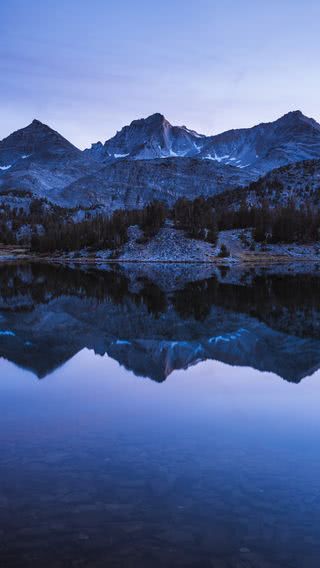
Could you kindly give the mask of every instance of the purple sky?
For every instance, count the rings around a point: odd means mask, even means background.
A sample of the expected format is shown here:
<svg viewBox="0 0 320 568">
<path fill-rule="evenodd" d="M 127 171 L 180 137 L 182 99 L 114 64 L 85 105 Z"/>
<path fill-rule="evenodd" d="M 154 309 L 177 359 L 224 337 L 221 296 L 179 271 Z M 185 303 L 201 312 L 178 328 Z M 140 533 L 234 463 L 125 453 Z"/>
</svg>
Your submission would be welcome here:
<svg viewBox="0 0 320 568">
<path fill-rule="evenodd" d="M 132 120 L 160 111 L 174 124 L 182 124 L 208 134 L 236 127 L 251 126 L 262 121 L 271 121 L 290 110 L 300 109 L 306 114 L 320 120 L 319 92 L 320 88 L 320 46 L 318 31 L 320 16 L 319 0 L 271 0 L 267 1 L 239 0 L 163 0 L 157 3 L 144 0 L 90 0 L 12 0 L 0 4 L 0 44 L 0 138 L 29 123 L 35 117 L 56 129 L 78 146 L 85 147 L 98 140 L 103 141 Z"/>
</svg>

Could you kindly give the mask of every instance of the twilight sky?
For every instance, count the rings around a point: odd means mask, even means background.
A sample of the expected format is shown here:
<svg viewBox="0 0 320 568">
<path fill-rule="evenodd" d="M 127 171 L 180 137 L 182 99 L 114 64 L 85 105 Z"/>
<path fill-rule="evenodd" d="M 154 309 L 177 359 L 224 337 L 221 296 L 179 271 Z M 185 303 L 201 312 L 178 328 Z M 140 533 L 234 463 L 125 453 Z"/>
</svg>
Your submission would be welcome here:
<svg viewBox="0 0 320 568">
<path fill-rule="evenodd" d="M 37 118 L 55 128 L 79 147 L 88 147 L 93 142 L 107 139 L 131 120 L 161 111 L 173 124 L 184 124 L 200 132 L 213 134 L 230 128 L 250 126 L 263 121 L 271 121 L 290 110 L 298 109 L 320 121 L 320 46 L 318 30 L 320 18 L 320 4 L 318 0 L 213 0 L 120 0 L 3 0 L 0 7 L 0 139 Z"/>
</svg>

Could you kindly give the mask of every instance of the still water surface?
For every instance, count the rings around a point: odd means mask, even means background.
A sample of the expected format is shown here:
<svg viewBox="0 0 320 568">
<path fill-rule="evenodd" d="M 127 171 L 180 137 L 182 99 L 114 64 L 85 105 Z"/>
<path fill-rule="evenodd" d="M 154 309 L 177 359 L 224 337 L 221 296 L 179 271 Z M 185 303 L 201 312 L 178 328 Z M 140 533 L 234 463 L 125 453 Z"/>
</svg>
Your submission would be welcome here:
<svg viewBox="0 0 320 568">
<path fill-rule="evenodd" d="M 157 275 L 139 288 L 129 276 L 126 286 L 118 272 L 111 278 L 94 275 L 90 285 L 83 289 L 87 276 L 76 270 L 70 274 L 26 267 L 9 269 L 2 280 L 0 322 L 0 555 L 2 568 L 83 567 L 129 567 L 304 568 L 318 568 L 320 560 L 320 463 L 319 444 L 320 422 L 320 358 L 318 324 L 317 279 L 290 280 L 290 288 L 296 290 L 288 304 L 274 278 L 247 284 L 247 295 L 238 285 L 225 283 L 222 287 L 212 277 L 189 283 L 180 278 L 164 291 Z M 190 293 L 196 300 L 199 289 L 202 301 L 200 313 L 190 308 Z M 297 287 L 308 286 L 308 298 L 296 294 Z M 261 298 L 270 305 L 262 311 Z M 271 304 L 277 308 L 269 318 Z"/>
</svg>

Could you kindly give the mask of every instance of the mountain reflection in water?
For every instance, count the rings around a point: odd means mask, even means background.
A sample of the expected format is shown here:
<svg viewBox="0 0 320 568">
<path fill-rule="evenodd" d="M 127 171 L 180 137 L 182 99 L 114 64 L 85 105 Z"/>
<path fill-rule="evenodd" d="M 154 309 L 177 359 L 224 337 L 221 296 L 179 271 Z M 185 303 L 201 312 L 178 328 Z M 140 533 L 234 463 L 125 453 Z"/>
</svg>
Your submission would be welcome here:
<svg viewBox="0 0 320 568">
<path fill-rule="evenodd" d="M 316 273 L 286 274 L 259 273 L 249 270 L 234 277 L 225 268 L 217 272 L 215 268 L 194 266 L 122 267 L 110 266 L 103 269 L 71 267 L 41 264 L 2 265 L 0 272 L 0 356 L 32 372 L 42 379 L 86 347 L 101 355 L 107 354 L 136 375 L 163 382 L 173 370 L 184 369 L 201 361 L 209 359 L 275 373 L 288 381 L 298 382 L 320 367 L 320 278 Z"/>
<path fill-rule="evenodd" d="M 0 277 L 0 568 L 311 568 L 319 568 L 320 542 L 319 372 L 313 373 L 320 365 L 320 311 L 319 278 L 316 271 L 290 275 L 290 266 L 281 276 L 269 270 L 218 269 L 203 265 L 141 265 L 90 267 L 27 264 L 1 266 Z M 46 380 L 31 380 L 36 375 Z"/>
</svg>

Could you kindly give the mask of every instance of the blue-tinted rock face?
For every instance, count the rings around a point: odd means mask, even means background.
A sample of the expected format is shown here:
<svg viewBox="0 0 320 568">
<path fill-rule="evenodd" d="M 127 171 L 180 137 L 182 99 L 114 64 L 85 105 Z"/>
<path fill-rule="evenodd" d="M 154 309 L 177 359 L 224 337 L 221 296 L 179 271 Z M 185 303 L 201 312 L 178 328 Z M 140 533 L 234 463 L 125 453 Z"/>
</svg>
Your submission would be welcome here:
<svg viewBox="0 0 320 568">
<path fill-rule="evenodd" d="M 15 132 L 0 142 L 0 165 L 12 165 L 19 160 L 24 160 L 33 157 L 47 159 L 60 158 L 67 159 L 81 154 L 81 151 L 79 150 L 57 132 L 46 125 L 37 120 L 34 120 L 30 125 Z"/>
<path fill-rule="evenodd" d="M 163 115 L 157 113 L 145 119 L 135 120 L 128 126 L 126 126 L 112 138 L 105 142 L 101 156 L 102 159 L 126 157 L 132 159 L 154 159 L 158 158 L 196 156 L 200 153 L 204 141 L 206 137 L 188 129 L 185 127 L 173 126 L 167 121 Z"/>
<path fill-rule="evenodd" d="M 210 138 L 204 146 L 201 155 L 210 159 L 218 159 L 221 163 L 234 165 L 243 169 L 249 169 L 260 175 L 280 166 L 306 159 L 320 158 L 320 125 L 312 119 L 306 117 L 299 111 L 289 113 L 272 123 L 261 124 L 249 129 L 232 130 Z"/>
<path fill-rule="evenodd" d="M 185 127 L 172 126 L 161 114 L 155 114 L 145 119 L 135 120 L 106 142 L 94 144 L 91 149 L 82 152 L 51 128 L 35 120 L 28 126 L 15 132 L 0 142 L 0 192 L 29 192 L 32 197 L 42 197 L 67 207 L 98 205 L 110 211 L 120 208 L 142 207 L 153 199 L 159 199 L 171 205 L 181 195 L 192 199 L 200 195 L 214 195 L 230 189 L 246 186 L 249 182 L 276 168 L 308 159 L 320 159 L 320 125 L 298 111 L 287 114 L 274 122 L 247 129 L 233 130 L 214 136 L 203 136 Z"/>
<path fill-rule="evenodd" d="M 94 145 L 92 149 L 86 152 L 98 155 L 100 160 L 117 159 L 121 158 L 132 159 L 151 159 L 173 157 L 192 157 L 209 160 L 225 165 L 229 165 L 242 169 L 248 168 L 260 174 L 285 164 L 307 159 L 320 158 L 320 125 L 312 119 L 305 117 L 299 110 L 287 114 L 274 122 L 258 125 L 252 128 L 232 130 L 213 136 L 207 136 L 201 135 L 184 127 L 173 126 L 160 114 L 155 114 L 147 118 L 133 121 L 130 125 L 125 127 L 103 145 Z"/>
</svg>

